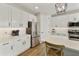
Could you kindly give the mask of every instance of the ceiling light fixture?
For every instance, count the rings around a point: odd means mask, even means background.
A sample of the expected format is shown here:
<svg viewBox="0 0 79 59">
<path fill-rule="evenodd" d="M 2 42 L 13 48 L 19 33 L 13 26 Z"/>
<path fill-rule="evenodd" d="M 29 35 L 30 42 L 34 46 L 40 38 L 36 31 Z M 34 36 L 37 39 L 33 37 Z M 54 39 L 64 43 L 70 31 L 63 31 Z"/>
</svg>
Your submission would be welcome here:
<svg viewBox="0 0 79 59">
<path fill-rule="evenodd" d="M 55 7 L 57 14 L 60 14 L 65 13 L 65 12 L 67 8 L 67 3 L 57 3 L 56 2 Z"/>
<path fill-rule="evenodd" d="M 35 6 L 35 9 L 39 9 L 39 7 L 37 6 Z"/>
</svg>

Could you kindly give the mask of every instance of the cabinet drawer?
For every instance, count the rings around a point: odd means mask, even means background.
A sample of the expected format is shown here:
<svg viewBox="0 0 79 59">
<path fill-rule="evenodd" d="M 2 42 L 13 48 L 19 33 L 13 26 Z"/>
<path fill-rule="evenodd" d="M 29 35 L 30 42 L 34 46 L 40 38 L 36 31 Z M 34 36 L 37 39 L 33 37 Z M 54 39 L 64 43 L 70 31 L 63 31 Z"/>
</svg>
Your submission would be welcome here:
<svg viewBox="0 0 79 59">
<path fill-rule="evenodd" d="M 9 43 L 5 43 L 1 45 L 0 46 L 0 56 L 4 56 L 11 55 L 11 48 Z"/>
</svg>

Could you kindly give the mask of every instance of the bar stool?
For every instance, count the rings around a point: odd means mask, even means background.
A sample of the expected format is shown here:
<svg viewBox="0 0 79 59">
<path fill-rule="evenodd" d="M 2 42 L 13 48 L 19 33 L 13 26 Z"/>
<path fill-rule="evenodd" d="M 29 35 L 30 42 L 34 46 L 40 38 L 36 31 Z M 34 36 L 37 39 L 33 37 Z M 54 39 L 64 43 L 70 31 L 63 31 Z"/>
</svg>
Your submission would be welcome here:
<svg viewBox="0 0 79 59">
<path fill-rule="evenodd" d="M 46 48 L 46 55 L 49 56 L 63 56 L 64 54 L 63 49 L 66 47 L 64 45 L 60 45 L 52 44 L 48 42 L 45 42 Z"/>
</svg>

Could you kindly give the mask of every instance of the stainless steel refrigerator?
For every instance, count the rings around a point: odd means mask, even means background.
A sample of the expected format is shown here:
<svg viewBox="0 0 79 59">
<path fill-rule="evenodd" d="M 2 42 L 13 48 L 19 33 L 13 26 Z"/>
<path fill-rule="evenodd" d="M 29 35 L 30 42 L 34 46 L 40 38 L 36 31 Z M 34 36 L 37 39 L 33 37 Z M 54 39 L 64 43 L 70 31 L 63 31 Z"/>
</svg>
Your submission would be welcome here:
<svg viewBox="0 0 79 59">
<path fill-rule="evenodd" d="M 37 22 L 35 22 L 34 24 L 33 22 L 32 29 L 32 39 L 31 37 L 32 42 L 32 46 L 30 47 L 34 47 L 40 44 L 39 38 L 40 40 L 40 38 L 37 32 Z"/>
<path fill-rule="evenodd" d="M 39 43 L 40 45 L 40 39 L 39 41 L 40 38 L 37 32 L 37 22 L 33 22 L 29 21 L 28 23 L 28 27 L 26 31 L 26 33 L 31 35 L 31 39 L 29 40 L 31 40 L 30 44 L 31 42 L 31 47 L 34 47 L 38 45 Z"/>
</svg>

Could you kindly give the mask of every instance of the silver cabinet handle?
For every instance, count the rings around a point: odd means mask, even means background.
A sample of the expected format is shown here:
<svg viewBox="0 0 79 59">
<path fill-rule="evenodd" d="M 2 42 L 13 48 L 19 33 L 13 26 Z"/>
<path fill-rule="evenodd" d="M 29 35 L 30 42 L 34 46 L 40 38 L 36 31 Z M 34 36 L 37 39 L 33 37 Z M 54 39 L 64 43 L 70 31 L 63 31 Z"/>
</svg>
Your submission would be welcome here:
<svg viewBox="0 0 79 59">
<path fill-rule="evenodd" d="M 11 46 L 11 50 L 13 50 L 13 46 Z"/>
<path fill-rule="evenodd" d="M 43 33 L 45 32 L 40 32 Z"/>
<path fill-rule="evenodd" d="M 22 40 L 20 39 L 18 40 L 16 41 L 18 41 Z"/>
<path fill-rule="evenodd" d="M 25 45 L 26 43 L 26 41 L 23 41 L 22 44 Z"/>
<path fill-rule="evenodd" d="M 5 43 L 2 45 L 6 45 L 10 43 Z"/>
</svg>

